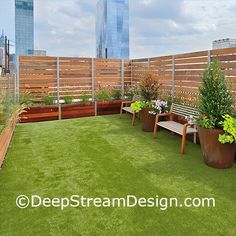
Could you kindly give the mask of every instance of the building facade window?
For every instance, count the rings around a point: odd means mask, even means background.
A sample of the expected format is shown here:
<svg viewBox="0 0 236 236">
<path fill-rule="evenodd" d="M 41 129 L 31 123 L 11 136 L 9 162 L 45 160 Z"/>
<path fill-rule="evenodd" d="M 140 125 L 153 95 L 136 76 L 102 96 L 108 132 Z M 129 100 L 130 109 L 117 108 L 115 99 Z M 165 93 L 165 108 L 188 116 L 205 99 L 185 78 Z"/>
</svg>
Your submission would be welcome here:
<svg viewBox="0 0 236 236">
<path fill-rule="evenodd" d="M 34 21 L 33 16 L 34 18 L 33 7 L 33 0 L 15 0 L 15 36 L 16 54 L 17 56 L 24 55 L 28 55 L 29 50 L 33 50 L 34 48 Z"/>
<path fill-rule="evenodd" d="M 129 58 L 129 4 L 128 0 L 99 0 L 97 4 L 96 29 L 96 50 L 98 58 L 123 58 L 121 59 Z"/>
</svg>

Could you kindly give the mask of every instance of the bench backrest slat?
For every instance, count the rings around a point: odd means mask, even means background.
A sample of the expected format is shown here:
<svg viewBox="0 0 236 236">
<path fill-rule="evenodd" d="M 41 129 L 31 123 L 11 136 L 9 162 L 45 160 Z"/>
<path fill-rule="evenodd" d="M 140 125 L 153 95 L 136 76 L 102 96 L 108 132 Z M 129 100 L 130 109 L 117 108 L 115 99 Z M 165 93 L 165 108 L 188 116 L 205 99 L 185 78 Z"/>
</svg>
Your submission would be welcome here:
<svg viewBox="0 0 236 236">
<path fill-rule="evenodd" d="M 195 119 L 197 117 L 198 113 L 197 109 L 196 108 L 187 106 L 174 103 L 172 105 L 172 113 L 177 115 L 184 116 L 188 116 L 192 115 Z"/>
</svg>

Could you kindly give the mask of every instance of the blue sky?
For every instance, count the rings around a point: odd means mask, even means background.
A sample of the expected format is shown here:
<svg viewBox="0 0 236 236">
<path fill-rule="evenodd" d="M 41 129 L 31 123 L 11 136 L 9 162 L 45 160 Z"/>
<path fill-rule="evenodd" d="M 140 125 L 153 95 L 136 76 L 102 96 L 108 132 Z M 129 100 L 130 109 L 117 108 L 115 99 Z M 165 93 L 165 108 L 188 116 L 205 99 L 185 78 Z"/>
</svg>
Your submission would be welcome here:
<svg viewBox="0 0 236 236">
<path fill-rule="evenodd" d="M 156 56 L 211 49 L 212 40 L 226 38 L 236 38 L 236 0 L 130 0 L 130 50 L 131 58 L 135 58 Z M 39 49 L 47 49 L 48 55 L 65 56 L 76 56 L 95 57 L 95 13 L 97 0 L 34 0 L 35 4 L 35 47 Z M 14 0 L 0 0 L 0 28 L 4 28 L 7 35 L 14 41 Z"/>
</svg>

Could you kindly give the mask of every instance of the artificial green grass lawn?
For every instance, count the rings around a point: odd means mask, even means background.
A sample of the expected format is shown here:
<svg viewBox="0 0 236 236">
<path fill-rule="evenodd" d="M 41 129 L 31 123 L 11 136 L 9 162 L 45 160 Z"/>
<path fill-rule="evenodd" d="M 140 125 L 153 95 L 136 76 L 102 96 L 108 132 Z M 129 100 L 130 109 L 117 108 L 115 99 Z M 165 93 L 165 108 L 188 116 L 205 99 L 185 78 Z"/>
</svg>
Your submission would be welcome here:
<svg viewBox="0 0 236 236">
<path fill-rule="evenodd" d="M 236 168 L 225 170 L 219 170 L 207 167 L 203 162 L 200 147 L 187 141 L 185 156 L 179 155 L 180 143 L 180 137 L 163 130 L 158 133 L 158 139 L 154 140 L 151 133 L 142 132 L 139 124 L 133 128 L 129 116 L 125 116 L 121 119 L 116 116 L 105 116 L 39 123 L 26 124 L 17 126 L 11 146 L 3 169 L 0 173 L 0 235 L 160 235 L 236 235 Z M 168 208 L 165 212 L 157 208 L 94 208 L 67 208 L 62 211 L 58 208 L 34 208 L 20 209 L 16 207 L 15 201 L 17 196 L 22 194 L 29 195 L 39 195 L 43 197 L 68 197 L 74 194 L 83 195 L 87 197 L 124 197 L 130 194 L 140 197 L 175 197 L 181 199 L 188 197 L 214 197 L 216 201 L 216 208 Z"/>
</svg>

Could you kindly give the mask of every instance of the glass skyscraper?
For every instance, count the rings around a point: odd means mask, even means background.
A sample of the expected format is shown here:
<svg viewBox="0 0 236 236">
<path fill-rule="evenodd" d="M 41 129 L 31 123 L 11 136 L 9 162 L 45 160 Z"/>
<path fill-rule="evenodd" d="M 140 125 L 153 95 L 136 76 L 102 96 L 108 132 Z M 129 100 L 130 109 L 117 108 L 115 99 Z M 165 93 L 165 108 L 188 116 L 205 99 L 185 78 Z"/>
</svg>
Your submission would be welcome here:
<svg viewBox="0 0 236 236">
<path fill-rule="evenodd" d="M 120 58 L 122 59 L 129 58 L 129 4 L 128 0 L 99 0 L 97 4 L 96 29 L 96 49 L 98 58 Z"/>
<path fill-rule="evenodd" d="M 28 50 L 33 50 L 34 48 L 34 23 L 33 4 L 33 0 L 15 0 L 15 38 L 16 54 L 17 56 L 24 55 L 28 55 Z"/>
</svg>

